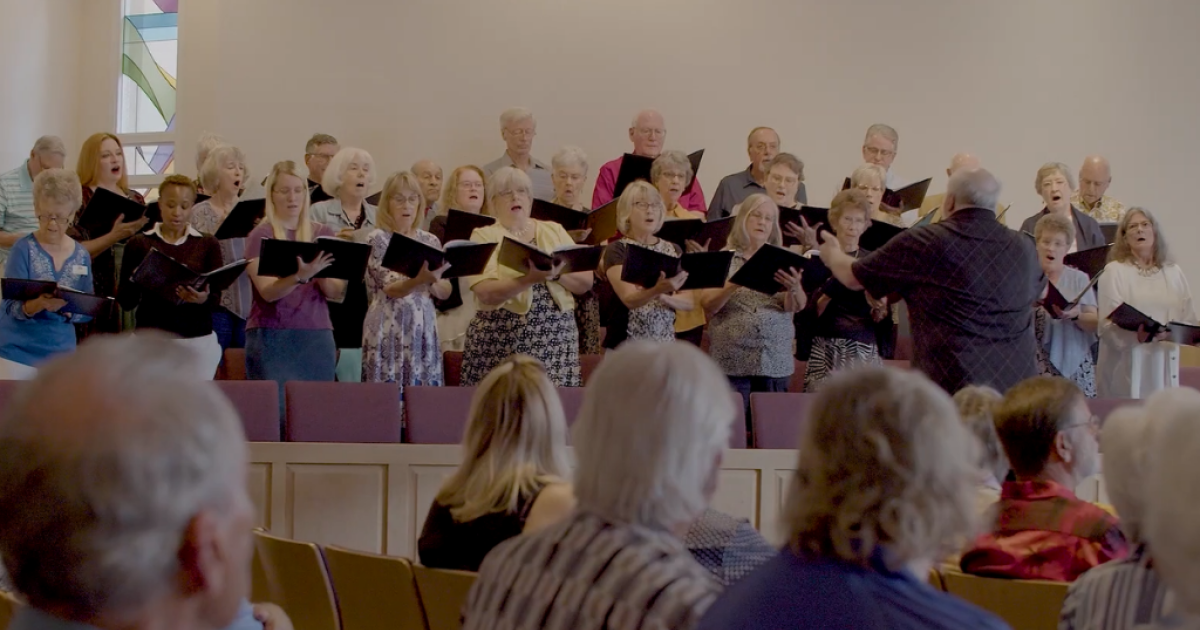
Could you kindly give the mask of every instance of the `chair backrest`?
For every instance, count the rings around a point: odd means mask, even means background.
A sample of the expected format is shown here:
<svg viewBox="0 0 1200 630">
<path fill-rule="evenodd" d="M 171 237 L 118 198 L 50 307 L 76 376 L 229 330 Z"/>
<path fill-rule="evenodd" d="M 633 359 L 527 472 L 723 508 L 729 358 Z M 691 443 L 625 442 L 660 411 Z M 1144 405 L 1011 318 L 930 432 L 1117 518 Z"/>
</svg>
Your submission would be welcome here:
<svg viewBox="0 0 1200 630">
<path fill-rule="evenodd" d="M 462 357 L 463 353 L 459 351 L 445 351 L 443 355 L 444 382 L 446 386 L 458 387 L 461 383 L 461 375 Z"/>
<path fill-rule="evenodd" d="M 279 442 L 281 433 L 278 398 L 278 385 L 273 381 L 229 380 L 215 382 L 216 386 L 224 393 L 239 413 L 248 441 L 255 442 Z"/>
<path fill-rule="evenodd" d="M 796 449 L 799 444 L 799 438 L 801 429 L 807 421 L 810 406 L 815 398 L 815 394 L 771 393 L 760 392 L 751 394 L 750 398 L 753 420 L 754 447 L 765 449 Z"/>
<path fill-rule="evenodd" d="M 1089 410 L 1103 422 L 1107 417 L 1111 413 L 1118 407 L 1132 405 L 1137 405 L 1142 402 L 1134 399 L 1110 398 L 1092 398 L 1087 400 Z"/>
<path fill-rule="evenodd" d="M 400 395 L 398 386 L 394 383 L 310 382 L 293 381 L 285 383 L 286 413 L 284 432 L 285 440 L 291 442 L 399 443 L 401 439 Z"/>
<path fill-rule="evenodd" d="M 0 630 L 6 629 L 15 615 L 22 605 L 13 595 L 0 589 Z"/>
<path fill-rule="evenodd" d="M 320 548 L 316 544 L 287 540 L 257 530 L 254 534 L 256 551 L 260 557 L 270 601 L 280 606 L 288 614 L 296 630 L 340 630 L 340 625 L 337 602 Z"/>
<path fill-rule="evenodd" d="M 788 390 L 789 393 L 803 393 L 805 389 L 805 381 L 807 366 L 807 361 L 802 361 L 798 359 L 794 359 L 794 371 L 789 381 Z"/>
<path fill-rule="evenodd" d="M 568 427 L 574 424 L 582 407 L 586 388 L 582 387 L 558 387 L 557 390 L 563 407 L 565 419 Z"/>
<path fill-rule="evenodd" d="M 217 380 L 246 380 L 245 350 L 240 348 L 229 348 L 224 350 L 223 355 L 223 359 L 218 368 L 215 378 Z"/>
<path fill-rule="evenodd" d="M 598 367 L 603 358 L 604 354 L 584 354 L 579 356 L 581 371 L 581 381 L 585 386 L 594 372 Z"/>
<path fill-rule="evenodd" d="M 744 401 L 740 393 L 732 389 L 729 390 L 733 400 L 735 411 L 735 417 L 730 431 L 729 448 L 734 449 L 745 449 L 748 445 Z"/>
<path fill-rule="evenodd" d="M 940 572 L 945 591 L 1001 617 L 1015 630 L 1055 630 L 1058 626 L 1060 612 L 1067 593 L 1069 583 L 1034 580 L 1020 580 L 982 577 L 966 574 L 954 569 L 943 568 Z"/>
<path fill-rule="evenodd" d="M 461 443 L 469 413 L 471 401 L 475 388 L 450 386 L 441 387 L 419 386 L 409 386 L 404 389 L 407 424 L 405 436 L 405 443 L 422 444 L 457 444 Z"/>
<path fill-rule="evenodd" d="M 337 600 L 343 630 L 375 630 L 386 628 L 393 630 L 427 630 L 427 625 L 418 592 L 411 562 L 407 559 L 349 550 L 334 546 L 325 546 L 324 555 Z"/>
<path fill-rule="evenodd" d="M 413 566 L 418 590 L 428 623 L 429 630 L 460 630 L 461 612 L 469 591 L 478 574 L 461 571 L 428 568 L 421 566 Z"/>
</svg>

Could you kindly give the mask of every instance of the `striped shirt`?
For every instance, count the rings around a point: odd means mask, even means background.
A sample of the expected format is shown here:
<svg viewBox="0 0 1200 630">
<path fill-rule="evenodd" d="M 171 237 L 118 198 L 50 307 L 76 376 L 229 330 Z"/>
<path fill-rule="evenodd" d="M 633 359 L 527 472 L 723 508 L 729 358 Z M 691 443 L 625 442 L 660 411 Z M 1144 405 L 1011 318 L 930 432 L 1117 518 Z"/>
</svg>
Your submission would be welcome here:
<svg viewBox="0 0 1200 630">
<path fill-rule="evenodd" d="M 707 607 L 713 602 L 722 587 L 692 558 L 682 541 L 667 532 L 634 525 L 614 523 L 587 511 L 578 511 L 563 522 L 536 533 L 513 538 L 496 547 L 484 561 L 464 607 L 464 630 L 490 629 L 501 630 L 532 629 L 560 630 L 625 629 L 686 629 L 694 627 Z"/>
<path fill-rule="evenodd" d="M 33 193 L 33 182 L 28 169 L 28 160 L 16 168 L 0 175 L 0 231 L 23 234 L 35 231 L 39 226 L 34 212 Z M 12 248 L 0 247 L 0 268 L 2 270 Z"/>
<path fill-rule="evenodd" d="M 1123 630 L 1145 625 L 1175 627 L 1185 620 L 1190 623 L 1184 627 L 1200 624 L 1200 618 L 1185 618 L 1185 613 L 1177 612 L 1176 599 L 1173 593 L 1154 570 L 1151 558 L 1144 544 L 1134 548 L 1129 557 L 1100 565 L 1089 570 L 1070 586 L 1062 610 L 1058 630 Z"/>
</svg>

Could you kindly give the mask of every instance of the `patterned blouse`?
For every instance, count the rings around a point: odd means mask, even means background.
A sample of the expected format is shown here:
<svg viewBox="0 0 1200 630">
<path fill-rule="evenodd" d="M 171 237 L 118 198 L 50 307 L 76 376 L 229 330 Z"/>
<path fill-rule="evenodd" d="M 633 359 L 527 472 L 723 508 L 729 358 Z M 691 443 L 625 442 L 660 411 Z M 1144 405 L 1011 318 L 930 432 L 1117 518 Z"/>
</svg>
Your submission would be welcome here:
<svg viewBox="0 0 1200 630">
<path fill-rule="evenodd" d="M 243 274 L 236 282 L 222 292 L 219 305 L 243 320 L 248 319 L 252 302 L 249 274 Z M 215 234 L 223 219 L 218 216 L 210 201 L 206 200 L 195 205 L 192 210 L 191 219 L 192 226 L 201 233 L 211 235 Z M 245 258 L 245 238 L 235 238 L 219 241 L 224 264 L 229 264 Z"/>
<path fill-rule="evenodd" d="M 611 314 L 604 341 L 604 348 L 615 348 L 628 339 L 648 339 L 658 341 L 674 341 L 676 312 L 671 308 L 657 299 L 635 309 L 629 310 L 613 291 L 611 303 Z M 603 270 L 623 265 L 627 257 L 629 246 L 645 246 L 628 238 L 623 238 L 607 245 L 603 259 Z M 659 238 L 655 244 L 646 247 L 654 251 L 677 257 L 682 256 L 682 251 L 677 245 Z"/>
<path fill-rule="evenodd" d="M 712 316 L 709 325 L 710 342 L 709 351 L 712 357 L 728 376 L 764 376 L 772 378 L 782 378 L 792 375 L 794 368 L 792 347 L 795 331 L 792 313 L 785 310 L 782 295 L 769 296 L 751 289 L 737 288 L 722 309 Z M 736 252 L 729 270 L 730 277 L 747 262 L 748 258 L 740 252 Z"/>
<path fill-rule="evenodd" d="M 1095 205 L 1090 206 L 1085 203 L 1080 193 L 1076 191 L 1073 195 L 1071 201 L 1073 205 L 1085 214 L 1102 223 L 1117 223 L 1122 219 L 1126 211 L 1124 204 L 1104 194 Z"/>
<path fill-rule="evenodd" d="M 1059 630 L 1117 630 L 1190 622 L 1189 627 L 1200 627 L 1200 618 L 1188 616 L 1178 604 L 1176 596 L 1155 571 L 1153 561 L 1144 543 L 1135 547 L 1127 558 L 1106 563 L 1086 572 L 1070 586 L 1062 609 Z"/>
</svg>

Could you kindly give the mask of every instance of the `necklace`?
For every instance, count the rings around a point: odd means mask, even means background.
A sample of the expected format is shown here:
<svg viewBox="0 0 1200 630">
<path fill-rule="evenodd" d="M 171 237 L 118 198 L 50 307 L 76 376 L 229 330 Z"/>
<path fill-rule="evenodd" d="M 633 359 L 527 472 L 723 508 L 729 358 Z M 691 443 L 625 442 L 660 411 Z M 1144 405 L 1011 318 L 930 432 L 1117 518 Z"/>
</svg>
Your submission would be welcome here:
<svg viewBox="0 0 1200 630">
<path fill-rule="evenodd" d="M 1153 263 L 1146 265 L 1139 260 L 1134 258 L 1133 263 L 1138 272 L 1141 277 L 1152 277 L 1160 271 L 1160 265 Z"/>
<path fill-rule="evenodd" d="M 522 242 L 527 242 L 531 241 L 535 233 L 535 226 L 532 221 L 528 221 L 520 230 L 508 230 Z"/>
</svg>

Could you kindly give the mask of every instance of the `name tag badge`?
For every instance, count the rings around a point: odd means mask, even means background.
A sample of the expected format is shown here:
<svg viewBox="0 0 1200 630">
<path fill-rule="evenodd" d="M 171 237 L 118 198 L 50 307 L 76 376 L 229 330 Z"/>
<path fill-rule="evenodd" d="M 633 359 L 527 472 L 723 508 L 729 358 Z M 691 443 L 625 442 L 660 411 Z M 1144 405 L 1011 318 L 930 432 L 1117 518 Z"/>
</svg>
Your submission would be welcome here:
<svg viewBox="0 0 1200 630">
<path fill-rule="evenodd" d="M 77 264 L 72 266 L 72 274 L 78 276 L 88 276 L 88 270 L 86 266 Z"/>
</svg>

